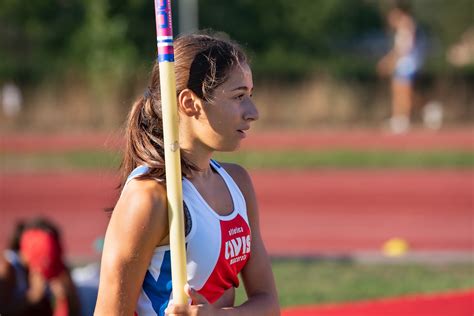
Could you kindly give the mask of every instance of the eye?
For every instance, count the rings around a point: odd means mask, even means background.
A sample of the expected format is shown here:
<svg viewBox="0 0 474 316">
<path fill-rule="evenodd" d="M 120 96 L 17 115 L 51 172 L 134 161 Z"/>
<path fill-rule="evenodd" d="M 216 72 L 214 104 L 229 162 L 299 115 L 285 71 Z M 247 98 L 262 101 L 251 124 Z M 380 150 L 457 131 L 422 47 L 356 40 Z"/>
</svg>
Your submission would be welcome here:
<svg viewBox="0 0 474 316">
<path fill-rule="evenodd" d="M 245 97 L 245 94 L 240 94 L 236 96 L 233 98 L 240 101 L 244 99 L 243 98 Z"/>
</svg>

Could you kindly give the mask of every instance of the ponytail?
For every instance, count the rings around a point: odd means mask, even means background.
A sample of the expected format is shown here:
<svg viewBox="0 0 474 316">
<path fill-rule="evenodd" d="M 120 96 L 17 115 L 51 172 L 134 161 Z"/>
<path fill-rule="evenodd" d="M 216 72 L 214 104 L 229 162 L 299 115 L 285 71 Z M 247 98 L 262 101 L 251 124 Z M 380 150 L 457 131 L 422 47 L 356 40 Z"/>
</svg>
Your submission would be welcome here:
<svg viewBox="0 0 474 316">
<path fill-rule="evenodd" d="M 145 93 L 145 95 L 140 97 L 133 105 L 129 115 L 126 129 L 125 138 L 126 142 L 124 158 L 122 164 L 122 185 L 131 171 L 140 165 L 145 165 L 150 168 L 149 173 L 154 175 L 159 179 L 164 179 L 164 159 L 163 136 L 161 110 L 161 106 L 160 102 L 154 102 L 151 93 Z"/>
<path fill-rule="evenodd" d="M 139 178 L 152 178 L 157 179 L 165 183 L 165 167 L 162 112 L 160 96 L 159 92 L 147 88 L 145 93 L 134 103 L 128 117 L 125 138 L 126 142 L 125 153 L 121 168 L 122 170 L 122 188 L 128 176 L 135 168 L 141 165 L 145 165 L 149 168 L 148 172 Z M 198 170 L 198 168 L 183 156 L 183 152 L 181 152 L 181 168 L 184 177 L 192 170 Z"/>
</svg>

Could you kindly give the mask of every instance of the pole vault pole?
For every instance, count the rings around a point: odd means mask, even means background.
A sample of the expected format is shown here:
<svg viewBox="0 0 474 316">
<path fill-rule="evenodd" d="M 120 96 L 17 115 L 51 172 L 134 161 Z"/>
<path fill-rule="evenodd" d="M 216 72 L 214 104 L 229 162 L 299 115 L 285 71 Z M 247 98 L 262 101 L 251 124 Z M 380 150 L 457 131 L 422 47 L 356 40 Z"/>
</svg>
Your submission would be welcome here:
<svg viewBox="0 0 474 316">
<path fill-rule="evenodd" d="M 172 23 L 171 7 L 170 0 L 154 0 L 155 6 L 155 11 L 160 82 L 162 108 L 164 143 L 167 200 L 168 204 L 169 232 L 171 259 L 172 282 L 173 294 L 173 302 L 177 304 L 187 304 L 188 300 L 187 296 L 184 291 L 184 286 L 187 281 L 184 223 L 181 164 L 179 146 L 178 117 L 176 88 L 174 66 L 174 57 Z"/>
</svg>

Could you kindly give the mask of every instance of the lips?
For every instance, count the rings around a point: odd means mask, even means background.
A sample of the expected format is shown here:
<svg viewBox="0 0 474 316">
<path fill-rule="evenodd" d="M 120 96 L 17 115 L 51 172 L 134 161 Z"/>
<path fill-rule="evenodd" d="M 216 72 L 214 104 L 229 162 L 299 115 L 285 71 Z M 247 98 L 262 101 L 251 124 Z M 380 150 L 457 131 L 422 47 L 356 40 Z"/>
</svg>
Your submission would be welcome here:
<svg viewBox="0 0 474 316">
<path fill-rule="evenodd" d="M 245 138 L 246 136 L 246 131 L 249 129 L 247 128 L 245 129 L 241 129 L 237 130 L 237 131 L 241 136 Z"/>
</svg>

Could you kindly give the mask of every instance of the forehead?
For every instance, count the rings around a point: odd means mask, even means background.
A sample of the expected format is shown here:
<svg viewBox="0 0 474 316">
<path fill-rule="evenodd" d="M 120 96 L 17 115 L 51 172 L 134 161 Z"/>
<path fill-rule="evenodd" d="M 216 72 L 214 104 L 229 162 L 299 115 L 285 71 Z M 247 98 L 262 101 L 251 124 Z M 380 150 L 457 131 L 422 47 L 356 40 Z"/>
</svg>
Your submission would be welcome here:
<svg viewBox="0 0 474 316">
<path fill-rule="evenodd" d="M 222 88 L 226 90 L 230 89 L 231 90 L 235 88 L 244 87 L 248 89 L 253 89 L 253 82 L 251 69 L 247 63 L 243 63 L 236 66 L 231 69 L 229 75 L 228 79 L 222 84 Z"/>
</svg>

